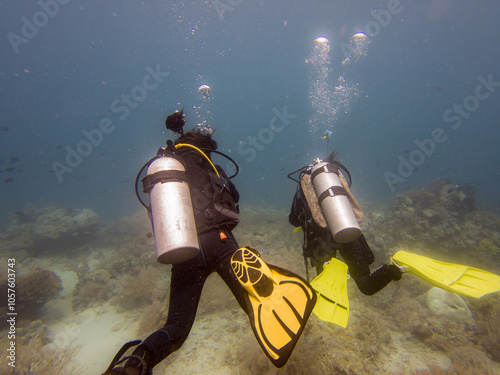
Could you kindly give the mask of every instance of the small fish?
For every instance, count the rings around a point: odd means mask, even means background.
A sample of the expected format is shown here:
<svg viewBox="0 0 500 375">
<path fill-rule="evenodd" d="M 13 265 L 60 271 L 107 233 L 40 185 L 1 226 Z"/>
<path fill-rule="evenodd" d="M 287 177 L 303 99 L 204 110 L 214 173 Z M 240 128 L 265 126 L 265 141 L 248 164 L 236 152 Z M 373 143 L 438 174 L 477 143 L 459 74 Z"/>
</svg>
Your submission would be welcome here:
<svg viewBox="0 0 500 375">
<path fill-rule="evenodd" d="M 20 160 L 16 157 L 13 157 L 13 156 L 9 158 L 8 157 L 7 162 L 12 163 L 14 163 Z"/>
<path fill-rule="evenodd" d="M 0 131 L 9 131 L 9 127 L 5 126 L 0 126 Z"/>
<path fill-rule="evenodd" d="M 2 181 L 4 183 L 9 183 L 13 181 L 15 181 L 11 178 L 7 178 Z"/>
<path fill-rule="evenodd" d="M 5 167 L 4 170 L 7 171 L 13 171 L 16 169 L 12 167 Z"/>
</svg>

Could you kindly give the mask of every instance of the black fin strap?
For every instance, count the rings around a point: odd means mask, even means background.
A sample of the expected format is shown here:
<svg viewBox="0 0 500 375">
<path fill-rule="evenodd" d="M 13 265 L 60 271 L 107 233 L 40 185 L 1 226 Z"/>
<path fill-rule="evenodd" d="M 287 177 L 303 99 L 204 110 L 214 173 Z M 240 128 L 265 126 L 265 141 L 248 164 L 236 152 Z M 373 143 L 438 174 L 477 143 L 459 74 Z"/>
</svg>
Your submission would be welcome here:
<svg viewBox="0 0 500 375">
<path fill-rule="evenodd" d="M 124 361 L 122 360 L 118 361 L 122 355 L 129 349 L 134 346 L 140 345 L 141 341 L 142 340 L 136 340 L 125 343 L 115 356 L 108 367 L 105 372 L 106 373 L 110 372 L 116 365 Z"/>
<path fill-rule="evenodd" d="M 322 193 L 319 195 L 318 200 L 319 204 L 321 204 L 323 200 L 327 198 L 327 197 L 331 197 L 339 195 L 343 195 L 347 196 L 347 192 L 346 191 L 343 187 L 335 186 L 331 186 L 331 187 L 327 189 Z"/>
<path fill-rule="evenodd" d="M 140 363 L 140 365 L 141 371 L 139 375 L 146 375 L 147 366 L 145 361 L 144 359 L 137 356 L 131 355 L 132 356 L 128 356 L 124 357 L 115 363 L 113 365 L 111 369 L 127 360 L 132 359 L 138 360 Z"/>
</svg>

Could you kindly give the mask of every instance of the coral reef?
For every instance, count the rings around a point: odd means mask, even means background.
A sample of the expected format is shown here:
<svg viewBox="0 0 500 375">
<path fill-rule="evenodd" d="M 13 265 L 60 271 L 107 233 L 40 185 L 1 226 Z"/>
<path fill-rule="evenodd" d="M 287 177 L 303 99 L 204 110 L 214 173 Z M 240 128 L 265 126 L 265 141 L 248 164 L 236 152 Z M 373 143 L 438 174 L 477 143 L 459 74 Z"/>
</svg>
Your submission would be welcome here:
<svg viewBox="0 0 500 375">
<path fill-rule="evenodd" d="M 405 274 L 401 281 L 392 283 L 374 296 L 363 296 L 352 280 L 348 281 L 350 308 L 349 325 L 344 329 L 321 321 L 313 314 L 287 365 L 279 371 L 285 374 L 409 374 L 432 375 L 496 374 L 500 368 L 500 292 L 477 300 L 468 298 L 448 303 L 452 310 L 465 303 L 474 319 L 440 314 L 426 301 L 432 286 L 411 274 Z M 141 338 L 162 326 L 167 317 L 170 268 L 156 263 L 153 240 L 146 234 L 152 230 L 147 216 L 142 212 L 99 231 L 90 251 L 67 260 L 57 258 L 57 266 L 76 273 L 78 277 L 73 291 L 73 325 L 83 329 L 82 310 L 87 308 L 95 316 L 104 317 L 112 311 L 119 312 L 103 335 L 132 328 Z M 474 196 L 474 188 L 463 186 L 452 190 L 446 196 L 452 181 L 438 180 L 426 190 L 408 191 L 401 195 L 389 206 L 366 205 L 363 230 L 376 255 L 372 269 L 387 261 L 395 250 L 406 249 L 448 261 L 473 265 L 500 274 L 500 217 L 487 211 L 468 207 L 464 199 L 456 201 L 453 196 Z M 185 373 L 188 366 L 193 374 L 199 368 L 192 365 L 201 362 L 207 372 L 214 373 L 214 368 L 221 372 L 245 374 L 274 374 L 278 372 L 263 354 L 248 325 L 248 320 L 224 283 L 214 273 L 207 281 L 200 303 L 197 319 L 190 336 L 182 348 L 157 367 L 154 373 Z M 266 261 L 305 276 L 304 262 L 302 256 L 302 231 L 295 234 L 288 222 L 288 212 L 244 207 L 240 224 L 233 233 L 241 246 L 250 245 L 258 249 Z M 42 321 L 18 323 L 19 353 L 30 352 L 20 358 L 19 373 L 79 373 L 66 366 L 77 351 L 76 347 L 52 349 L 53 332 Z M 34 207 L 15 214 L 14 226 L 33 226 L 42 212 Z M 47 228 L 39 227 L 37 236 L 57 236 Z M 41 257 L 22 263 L 25 268 L 32 262 L 41 263 Z M 49 368 L 40 352 L 56 365 Z M 62 233 L 56 242 L 69 234 Z M 55 263 L 52 256 L 46 264 Z M 90 325 L 98 326 L 96 318 Z"/>
<path fill-rule="evenodd" d="M 478 323 L 481 334 L 481 345 L 492 358 L 500 363 L 500 296 L 497 292 L 497 294 L 485 297 L 476 301 L 472 301 L 471 306 L 475 317 Z"/>
<path fill-rule="evenodd" d="M 390 313 L 394 316 L 395 322 L 397 326 L 401 331 L 406 332 L 411 332 L 419 329 L 418 327 L 429 324 L 424 310 L 419 302 L 415 299 L 410 298 L 406 297 L 402 297 L 395 300 Z"/>
<path fill-rule="evenodd" d="M 100 237 L 99 246 L 105 246 L 109 249 L 101 252 L 97 262 L 91 267 L 88 259 L 81 262 L 79 267 L 75 270 L 78 276 L 78 282 L 73 293 L 73 310 L 78 311 L 88 308 L 97 304 L 110 303 L 122 311 L 138 308 L 143 309 L 157 299 L 165 300 L 168 306 L 169 268 L 159 264 L 156 260 L 154 249 L 154 240 L 146 235 L 151 228 L 146 215 L 138 214 L 128 218 L 122 219 L 119 223 L 106 229 Z"/>
<path fill-rule="evenodd" d="M 152 244 L 155 240 L 151 237 L 152 227 L 150 221 L 145 210 L 143 210 L 130 217 L 125 217 L 105 228 L 102 231 L 101 244 L 108 246 L 119 247 L 131 242 L 136 242 Z"/>
<path fill-rule="evenodd" d="M 53 333 L 48 326 L 44 324 L 41 320 L 35 320 L 29 322 L 26 326 L 16 327 L 16 333 L 18 338 L 18 342 L 27 346 L 31 340 L 35 339 L 39 341 L 43 345 L 49 344 L 54 341 L 55 337 Z"/>
<path fill-rule="evenodd" d="M 82 268 L 77 271 L 78 281 L 73 292 L 72 306 L 74 311 L 80 311 L 96 304 L 101 304 L 109 300 L 114 295 L 116 288 L 116 281 L 112 280 L 110 272 L 104 269 L 98 269 L 89 273 L 87 266 Z"/>
<path fill-rule="evenodd" d="M 488 362 L 489 360 L 485 353 L 478 347 L 473 345 L 465 345 L 453 349 L 449 354 L 453 364 L 453 368 L 457 374 L 464 374 L 477 375 L 488 374 L 489 365 Z"/>
<path fill-rule="evenodd" d="M 65 236 L 75 237 L 85 232 L 94 232 L 99 224 L 99 216 L 89 209 L 73 210 L 58 208 L 49 208 L 41 209 L 32 225 L 32 233 L 36 239 L 56 239 Z"/>
<path fill-rule="evenodd" d="M 77 247 L 89 241 L 99 228 L 100 220 L 98 215 L 94 212 L 88 209 L 81 209 L 73 210 L 54 207 L 48 207 L 40 209 L 36 209 L 32 205 L 28 205 L 23 211 L 19 211 L 12 214 L 12 223 L 8 229 L 2 244 L 5 251 L 8 253 L 16 252 L 17 257 L 20 250 L 27 250 L 29 255 L 38 254 L 43 251 L 56 251 L 59 249 L 66 249 L 69 247 Z"/>
<path fill-rule="evenodd" d="M 366 217 L 363 228 L 370 243 L 374 244 L 375 250 L 391 251 L 405 246 L 409 243 L 413 244 L 414 248 L 430 250 L 439 253 L 453 253 L 454 257 L 460 252 L 465 253 L 473 250 L 483 261 L 494 253 L 500 260 L 500 224 L 496 216 L 477 209 L 474 202 L 475 189 L 467 184 L 460 186 L 452 185 L 446 180 L 437 180 L 430 185 L 429 190 L 417 190 L 398 195 L 393 205 L 386 210 L 372 209 Z"/>
<path fill-rule="evenodd" d="M 241 208 L 240 223 L 233 232 L 240 246 L 250 246 L 255 248 L 260 252 L 265 254 L 268 248 L 277 249 L 281 249 L 300 248 L 302 240 L 302 232 L 297 233 L 293 233 L 293 228 L 288 222 L 288 212 L 274 210 Z"/>
<path fill-rule="evenodd" d="M 79 375 L 84 373 L 83 369 L 75 365 L 73 359 L 79 351 L 79 347 L 72 345 L 61 348 L 52 348 L 45 343 L 44 339 L 39 336 L 35 336 L 26 341 L 21 341 L 16 343 L 15 371 L 11 374 L 67 375 L 65 374 Z M 0 356 L 0 367 L 7 373 L 9 359 L 7 355 Z M 0 337 L 4 337 L 0 341 L 0 347 L 9 349 L 10 343 L 6 335 L 2 334 Z"/>
<path fill-rule="evenodd" d="M 17 289 L 18 303 L 17 308 L 21 311 L 35 313 L 50 300 L 57 297 L 62 290 L 62 284 L 61 279 L 52 271 L 48 270 L 38 269 L 20 277 L 17 284 Z"/>
<path fill-rule="evenodd" d="M 151 304 L 156 300 L 168 301 L 169 285 L 169 279 L 165 278 L 165 268 L 160 265 L 158 266 L 148 266 L 144 267 L 138 266 L 131 272 L 121 276 L 118 280 L 118 288 L 117 293 L 112 302 L 122 311 L 137 308 L 143 309 L 146 306 Z"/>
<path fill-rule="evenodd" d="M 138 325 L 137 335 L 144 335 L 159 329 L 164 325 L 167 318 L 168 309 L 168 305 L 167 301 L 154 300 L 150 306 L 144 311 Z"/>
</svg>

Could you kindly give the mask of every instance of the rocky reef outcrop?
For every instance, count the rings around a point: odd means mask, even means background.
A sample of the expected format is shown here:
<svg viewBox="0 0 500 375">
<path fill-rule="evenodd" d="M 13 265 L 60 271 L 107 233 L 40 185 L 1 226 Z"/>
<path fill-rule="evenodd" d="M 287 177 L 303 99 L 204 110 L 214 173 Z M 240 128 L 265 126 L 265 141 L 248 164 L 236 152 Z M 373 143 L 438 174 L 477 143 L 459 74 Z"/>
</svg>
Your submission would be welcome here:
<svg viewBox="0 0 500 375">
<path fill-rule="evenodd" d="M 461 254 L 473 254 L 477 256 L 497 257 L 500 261 L 500 221 L 498 216 L 484 210 L 480 210 L 475 206 L 474 199 L 475 189 L 466 183 L 463 187 L 451 184 L 446 180 L 437 180 L 430 185 L 428 189 L 415 190 L 398 195 L 392 205 L 382 208 L 372 208 L 365 213 L 364 232 L 369 238 L 369 242 L 375 249 L 390 254 L 395 250 L 406 247 L 408 243 L 412 243 L 413 249 L 424 249 L 439 253 L 451 253 L 459 258 Z"/>
<path fill-rule="evenodd" d="M 17 253 L 22 250 L 26 250 L 31 255 L 35 255 L 48 249 L 56 252 L 59 247 L 77 246 L 86 242 L 96 233 L 99 228 L 100 220 L 99 215 L 89 209 L 69 209 L 53 207 L 47 207 L 38 209 L 28 204 L 23 210 L 12 213 L 12 223 L 7 230 L 2 236 L 2 246 L 5 251 Z"/>
</svg>

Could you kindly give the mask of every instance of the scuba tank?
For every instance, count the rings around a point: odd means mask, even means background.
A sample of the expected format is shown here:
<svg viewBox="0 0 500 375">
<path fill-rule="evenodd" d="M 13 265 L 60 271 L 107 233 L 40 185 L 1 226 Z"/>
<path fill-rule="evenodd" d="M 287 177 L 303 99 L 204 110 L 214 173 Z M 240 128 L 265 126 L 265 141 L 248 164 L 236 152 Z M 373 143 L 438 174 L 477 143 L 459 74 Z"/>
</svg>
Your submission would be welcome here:
<svg viewBox="0 0 500 375">
<path fill-rule="evenodd" d="M 165 264 L 173 264 L 182 262 L 194 257 L 200 252 L 199 247 L 196 227 L 189 187 L 184 166 L 180 161 L 167 151 L 160 149 L 159 156 L 150 163 L 147 170 L 147 175 L 143 180 L 143 191 L 150 195 L 150 206 L 149 211 L 154 233 L 156 255 L 158 262 Z"/>
<path fill-rule="evenodd" d="M 135 192 L 140 203 L 148 210 L 148 214 L 152 224 L 155 243 L 155 249 L 158 262 L 166 264 L 174 264 L 186 261 L 198 255 L 200 251 L 198 239 L 198 231 L 195 219 L 190 188 L 183 159 L 176 152 L 177 148 L 184 147 L 195 149 L 208 161 L 218 178 L 220 178 L 219 172 L 208 156 L 202 150 L 188 143 L 180 143 L 174 146 L 172 140 L 167 140 L 167 147 L 158 149 L 157 155 L 144 164 L 137 174 L 135 182 Z M 183 109 L 168 116 L 165 123 L 167 129 L 179 134 L 184 135 L 183 128 L 185 124 Z M 222 206 L 223 213 L 227 211 L 227 216 L 222 215 L 226 226 L 232 224 L 236 225 L 238 221 L 237 214 Z M 148 205 L 143 201 L 139 192 L 139 183 L 142 173 L 147 167 L 147 176 L 142 179 L 143 193 L 149 194 L 150 204 Z M 228 156 L 211 148 L 209 151 L 223 156 L 232 162 L 236 167 L 236 171 L 230 178 L 236 176 L 239 170 L 238 166 L 235 161 Z M 214 202 L 216 211 L 218 202 Z M 196 186 L 194 186 L 194 192 L 196 196 Z"/>
<path fill-rule="evenodd" d="M 339 177 L 339 170 L 336 165 L 316 159 L 314 160 L 311 172 L 311 181 L 328 226 L 333 236 L 334 240 L 338 243 L 345 243 L 354 241 L 361 236 L 362 232 L 359 224 L 354 213 L 344 188 Z"/>
</svg>

